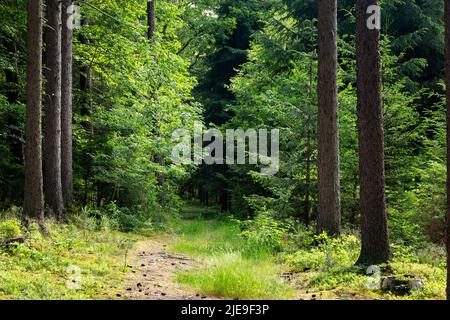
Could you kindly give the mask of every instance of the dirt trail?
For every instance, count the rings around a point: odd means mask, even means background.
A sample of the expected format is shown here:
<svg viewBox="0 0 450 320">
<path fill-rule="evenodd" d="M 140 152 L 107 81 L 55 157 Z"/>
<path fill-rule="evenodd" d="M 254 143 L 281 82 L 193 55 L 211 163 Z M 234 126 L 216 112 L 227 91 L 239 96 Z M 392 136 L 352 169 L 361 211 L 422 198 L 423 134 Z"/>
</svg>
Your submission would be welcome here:
<svg viewBox="0 0 450 320">
<path fill-rule="evenodd" d="M 156 239 L 148 240 L 138 243 L 135 250 L 131 253 L 131 266 L 133 273 L 130 277 L 125 293 L 117 295 L 126 299 L 137 300 L 206 300 L 215 298 L 181 287 L 176 281 L 176 273 L 182 271 L 193 269 L 201 263 L 188 256 L 168 251 L 168 248 L 172 241 L 166 237 L 161 237 Z"/>
</svg>

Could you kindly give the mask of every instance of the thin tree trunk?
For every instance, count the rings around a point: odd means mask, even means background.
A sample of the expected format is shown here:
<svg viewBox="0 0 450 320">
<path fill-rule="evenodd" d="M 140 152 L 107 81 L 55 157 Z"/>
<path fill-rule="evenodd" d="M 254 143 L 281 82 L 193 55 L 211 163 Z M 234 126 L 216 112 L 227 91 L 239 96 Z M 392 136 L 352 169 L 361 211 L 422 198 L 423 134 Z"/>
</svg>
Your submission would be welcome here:
<svg viewBox="0 0 450 320">
<path fill-rule="evenodd" d="M 156 28 L 155 14 L 156 0 L 148 0 L 147 5 L 147 12 L 148 26 L 147 31 L 148 29 L 148 35 L 147 33 L 148 39 L 152 39 L 154 36 L 154 35 Z"/>
<path fill-rule="evenodd" d="M 447 300 L 450 300 L 450 235 L 450 0 L 445 0 L 445 45 L 446 67 L 446 81 L 447 87 L 446 91 L 447 113 L 447 231 L 446 235 L 447 251 Z"/>
<path fill-rule="evenodd" d="M 357 223 L 357 216 L 359 212 L 358 205 L 357 206 L 358 200 L 358 191 L 359 181 L 358 183 L 359 178 L 357 177 L 359 177 L 357 173 L 355 173 L 354 176 L 353 181 L 352 196 L 353 203 L 352 201 L 351 216 L 351 220 L 350 222 L 354 225 L 358 224 Z"/>
<path fill-rule="evenodd" d="M 87 64 L 80 68 L 79 84 L 82 95 L 80 111 L 80 114 L 89 119 L 80 123 L 81 125 L 87 133 L 89 137 L 89 144 L 88 149 L 83 154 L 81 160 L 82 166 L 84 169 L 84 192 L 83 201 L 86 206 L 89 201 L 89 184 L 92 174 L 92 158 L 89 151 L 91 142 L 94 135 L 94 130 L 92 122 L 90 118 L 92 116 L 91 107 L 92 74 L 92 68 Z M 88 46 L 90 42 L 88 38 L 83 35 L 80 35 L 80 42 Z M 86 19 L 82 19 L 81 25 L 85 27 L 89 25 L 89 23 Z"/>
<path fill-rule="evenodd" d="M 318 143 L 319 147 L 318 164 L 318 207 L 317 230 L 319 234 L 325 232 L 335 237 L 341 233 L 340 181 L 339 162 L 339 133 L 338 100 L 337 76 L 338 71 L 337 52 L 337 0 L 318 0 L 318 87 Z"/>
<path fill-rule="evenodd" d="M 62 20 L 62 68 L 61 113 L 61 173 L 63 196 L 64 204 L 67 205 L 73 200 L 73 175 L 72 136 L 72 85 L 73 87 L 72 76 L 73 46 L 73 30 L 69 27 L 67 22 L 70 18 L 72 13 L 67 12 L 74 2 L 71 0 L 63 0 L 62 11 L 63 9 Z"/>
<path fill-rule="evenodd" d="M 45 105 L 45 120 L 44 171 L 44 185 L 45 201 L 54 215 L 60 218 L 63 210 L 63 204 L 61 174 L 61 2 L 58 0 L 47 0 L 47 18 L 46 41 L 46 77 L 47 81 Z"/>
<path fill-rule="evenodd" d="M 41 115 L 42 89 L 42 0 L 28 0 L 27 54 L 27 81 L 26 92 L 27 100 L 26 104 L 25 153 L 25 174 L 24 197 L 24 214 L 26 218 L 31 219 L 43 220 L 44 199 L 43 192 L 42 155 L 42 148 Z"/>
<path fill-rule="evenodd" d="M 379 47 L 379 30 L 375 29 L 371 30 L 366 26 L 368 17 L 367 10 L 370 5 L 377 5 L 377 0 L 357 0 L 356 5 L 357 30 L 356 34 L 357 44 L 357 72 L 358 106 L 359 153 L 360 163 L 360 197 L 362 249 L 358 264 L 376 264 L 388 262 L 390 255 L 390 251 L 387 226 L 387 219 L 385 199 L 384 137 L 383 126 L 383 110 L 381 92 L 381 67 Z"/>
<path fill-rule="evenodd" d="M 307 132 L 306 159 L 306 181 L 305 204 L 305 210 L 303 219 L 306 226 L 309 226 L 312 208 L 311 199 L 311 185 L 312 181 L 311 177 L 312 155 L 312 112 L 311 108 L 312 100 L 313 74 L 313 57 L 311 53 L 308 74 L 309 72 L 308 94 L 307 125 L 308 127 Z"/>
<path fill-rule="evenodd" d="M 310 130 L 308 130 L 307 137 L 307 149 L 306 170 L 306 183 L 305 204 L 305 210 L 303 219 L 304 221 L 305 226 L 309 226 L 312 208 L 311 201 L 311 151 L 310 153 L 311 147 L 311 139 L 312 139 L 311 135 L 312 135 Z"/>
</svg>

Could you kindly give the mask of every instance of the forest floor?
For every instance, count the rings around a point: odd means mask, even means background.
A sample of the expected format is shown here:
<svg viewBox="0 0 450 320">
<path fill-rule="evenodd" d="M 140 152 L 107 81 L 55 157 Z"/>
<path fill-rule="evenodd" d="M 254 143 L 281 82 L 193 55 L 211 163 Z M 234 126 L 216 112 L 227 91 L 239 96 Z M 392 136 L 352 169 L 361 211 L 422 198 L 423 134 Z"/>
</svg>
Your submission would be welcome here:
<svg viewBox="0 0 450 320">
<path fill-rule="evenodd" d="M 409 295 L 399 296 L 370 288 L 376 278 L 353 266 L 359 254 L 360 242 L 352 233 L 317 246 L 297 245 L 279 253 L 261 250 L 261 246 L 253 244 L 241 236 L 241 226 L 239 222 L 219 214 L 216 209 L 186 204 L 183 215 L 166 223 L 163 231 L 156 231 L 152 228 L 135 233 L 125 233 L 99 227 L 97 219 L 82 215 L 66 226 L 47 220 L 47 226 L 51 233 L 51 237 L 43 237 L 36 227 L 27 233 L 28 238 L 26 242 L 10 248 L 0 248 L 0 299 L 45 299 L 68 300 L 72 299 L 196 300 L 220 299 L 239 300 L 277 299 L 304 300 L 440 299 L 445 299 L 446 268 L 441 254 L 428 250 L 412 254 L 408 248 L 397 246 L 393 261 L 389 265 L 391 275 L 409 275 L 424 280 L 424 288 Z M 0 219 L 1 230 L 20 235 L 20 220 L 13 216 Z"/>
</svg>

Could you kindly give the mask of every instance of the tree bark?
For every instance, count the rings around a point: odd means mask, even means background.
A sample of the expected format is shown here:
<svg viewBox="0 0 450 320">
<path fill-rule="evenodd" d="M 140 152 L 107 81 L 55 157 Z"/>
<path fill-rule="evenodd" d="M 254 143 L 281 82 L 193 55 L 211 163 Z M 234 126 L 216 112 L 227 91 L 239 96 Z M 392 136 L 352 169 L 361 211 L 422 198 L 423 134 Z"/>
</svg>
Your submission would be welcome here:
<svg viewBox="0 0 450 320">
<path fill-rule="evenodd" d="M 28 0 L 27 55 L 27 79 L 26 92 L 27 100 L 26 104 L 25 153 L 25 172 L 24 195 L 24 214 L 26 218 L 32 219 L 43 220 L 44 198 L 43 194 L 42 149 L 41 111 L 42 95 L 42 0 Z"/>
<path fill-rule="evenodd" d="M 313 134 L 312 129 L 312 110 L 313 84 L 313 55 L 311 54 L 309 58 L 309 64 L 308 71 L 309 75 L 308 90 L 307 120 L 306 150 L 306 174 L 305 185 L 306 183 L 305 202 L 304 208 L 305 210 L 303 219 L 306 226 L 309 226 L 312 209 L 311 193 L 312 185 L 311 171 L 313 150 L 312 143 Z"/>
<path fill-rule="evenodd" d="M 92 67 L 86 63 L 80 67 L 79 84 L 81 93 L 80 110 L 81 115 L 88 119 L 88 120 L 80 122 L 81 125 L 87 133 L 89 138 L 89 144 L 86 151 L 83 154 L 81 158 L 81 164 L 84 169 L 83 180 L 84 178 L 84 192 L 83 201 L 86 206 L 89 201 L 89 186 L 92 175 L 92 157 L 90 152 L 91 144 L 94 134 L 94 128 L 91 119 L 92 115 L 91 106 L 92 106 L 91 99 L 91 95 L 93 80 Z M 81 33 L 79 40 L 82 44 L 89 45 L 91 41 Z M 81 23 L 82 27 L 86 27 L 89 26 L 89 21 L 82 18 Z"/>
<path fill-rule="evenodd" d="M 390 257 L 390 251 L 387 226 L 387 219 L 385 199 L 384 137 L 383 126 L 383 109 L 381 93 L 381 67 L 379 47 L 379 30 L 375 29 L 371 30 L 367 26 L 368 15 L 367 10 L 369 6 L 378 4 L 376 0 L 356 0 L 356 10 L 357 28 L 356 32 L 357 50 L 357 77 L 358 99 L 358 118 L 360 173 L 360 197 L 362 250 L 357 264 L 378 264 L 387 262 Z"/>
<path fill-rule="evenodd" d="M 61 0 L 47 0 L 47 18 L 46 41 L 46 75 L 47 83 L 45 101 L 45 120 L 44 171 L 44 186 L 45 200 L 52 213 L 58 217 L 62 216 L 63 208 L 63 204 L 61 174 Z"/>
<path fill-rule="evenodd" d="M 317 230 L 319 234 L 325 232 L 335 237 L 341 233 L 340 179 L 339 162 L 339 131 L 337 73 L 338 73 L 337 50 L 337 0 L 318 0 L 318 143 L 319 147 L 318 162 L 318 207 Z"/>
<path fill-rule="evenodd" d="M 450 234 L 450 0 L 445 0 L 445 53 L 446 75 L 446 93 L 447 115 L 447 230 L 446 234 L 447 254 L 447 300 L 450 300 Z"/>
<path fill-rule="evenodd" d="M 148 28 L 148 33 L 147 35 L 149 40 L 153 38 L 156 29 L 155 10 L 156 4 L 156 0 L 148 0 L 147 3 L 147 10 Z"/>
<path fill-rule="evenodd" d="M 61 100 L 61 174 L 64 205 L 68 205 L 73 199 L 73 160 L 72 149 L 73 145 L 72 136 L 72 89 L 73 85 L 72 74 L 73 48 L 73 30 L 68 26 L 68 22 L 72 15 L 68 11 L 73 2 L 72 0 L 63 0 L 62 7 L 63 12 L 62 15 L 62 68 L 61 75 L 62 79 Z"/>
</svg>

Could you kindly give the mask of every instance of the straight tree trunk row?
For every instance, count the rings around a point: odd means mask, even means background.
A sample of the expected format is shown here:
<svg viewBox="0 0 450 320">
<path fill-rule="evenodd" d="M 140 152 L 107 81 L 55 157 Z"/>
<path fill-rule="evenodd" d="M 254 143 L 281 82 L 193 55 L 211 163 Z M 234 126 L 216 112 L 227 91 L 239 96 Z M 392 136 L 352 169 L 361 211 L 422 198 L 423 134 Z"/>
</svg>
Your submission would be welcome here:
<svg viewBox="0 0 450 320">
<path fill-rule="evenodd" d="M 45 119 L 44 152 L 42 153 L 41 105 L 42 101 L 42 55 L 43 5 L 42 0 L 28 0 L 27 57 L 27 109 L 26 132 L 25 161 L 25 182 L 24 213 L 26 217 L 42 220 L 44 209 L 44 202 L 54 216 L 61 218 L 65 207 L 73 199 L 72 144 L 72 32 L 67 23 L 72 14 L 68 12 L 73 0 L 46 0 L 47 18 L 45 37 L 46 50 L 45 73 L 47 82 L 45 93 Z"/>
</svg>

